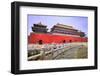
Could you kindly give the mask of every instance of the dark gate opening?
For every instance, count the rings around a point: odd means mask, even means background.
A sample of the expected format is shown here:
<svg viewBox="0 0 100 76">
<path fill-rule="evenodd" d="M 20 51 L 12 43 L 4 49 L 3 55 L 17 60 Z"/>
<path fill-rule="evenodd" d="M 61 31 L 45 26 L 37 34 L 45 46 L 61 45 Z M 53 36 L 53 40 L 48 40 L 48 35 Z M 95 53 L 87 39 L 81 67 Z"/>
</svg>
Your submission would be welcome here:
<svg viewBox="0 0 100 76">
<path fill-rule="evenodd" d="M 38 41 L 39 44 L 43 44 L 43 41 L 41 40 Z"/>
<path fill-rule="evenodd" d="M 65 39 L 64 41 L 63 39 L 63 43 L 66 43 Z"/>
<path fill-rule="evenodd" d="M 69 42 L 72 42 L 72 40 L 69 40 Z"/>
</svg>

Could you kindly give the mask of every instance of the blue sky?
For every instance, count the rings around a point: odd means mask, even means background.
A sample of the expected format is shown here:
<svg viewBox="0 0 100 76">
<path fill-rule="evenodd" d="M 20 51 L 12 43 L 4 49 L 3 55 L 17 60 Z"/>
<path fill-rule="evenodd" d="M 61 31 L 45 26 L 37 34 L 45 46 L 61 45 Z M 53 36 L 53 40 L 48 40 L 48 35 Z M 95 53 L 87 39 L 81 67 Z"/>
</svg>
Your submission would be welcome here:
<svg viewBox="0 0 100 76">
<path fill-rule="evenodd" d="M 28 17 L 28 34 L 29 36 L 30 32 L 32 32 L 31 26 L 32 28 L 33 24 L 41 22 L 43 24 L 47 25 L 47 27 L 49 30 L 47 31 L 50 31 L 50 27 L 51 28 L 56 24 L 58 23 L 72 26 L 77 29 L 83 31 L 81 32 L 85 32 L 86 36 L 88 35 L 88 17 L 74 16 L 53 16 L 47 15 L 49 16 L 45 15 L 30 15 L 26 16 Z"/>
</svg>

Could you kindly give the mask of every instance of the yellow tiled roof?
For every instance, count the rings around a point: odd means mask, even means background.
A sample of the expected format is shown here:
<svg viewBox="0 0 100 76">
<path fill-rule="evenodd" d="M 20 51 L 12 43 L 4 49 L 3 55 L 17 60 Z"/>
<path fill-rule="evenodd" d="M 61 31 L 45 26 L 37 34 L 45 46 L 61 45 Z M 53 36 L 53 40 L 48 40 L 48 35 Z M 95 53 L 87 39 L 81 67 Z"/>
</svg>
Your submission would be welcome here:
<svg viewBox="0 0 100 76">
<path fill-rule="evenodd" d="M 55 26 L 61 27 L 65 28 L 74 29 L 72 26 L 61 24 L 57 23 Z"/>
</svg>

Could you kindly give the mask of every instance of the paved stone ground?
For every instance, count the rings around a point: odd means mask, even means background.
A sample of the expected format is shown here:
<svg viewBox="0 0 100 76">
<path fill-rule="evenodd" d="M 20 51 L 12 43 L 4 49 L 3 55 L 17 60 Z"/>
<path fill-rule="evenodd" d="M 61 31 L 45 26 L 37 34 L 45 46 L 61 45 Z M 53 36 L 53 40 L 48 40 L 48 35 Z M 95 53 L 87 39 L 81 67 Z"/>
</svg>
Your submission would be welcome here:
<svg viewBox="0 0 100 76">
<path fill-rule="evenodd" d="M 43 56 L 41 55 L 37 60 L 52 60 L 65 59 L 81 59 L 88 58 L 88 54 L 87 43 L 71 43 L 67 44 L 65 47 L 59 48 L 54 50 L 54 49 L 50 51 L 51 52 L 46 54 L 46 52 L 44 51 L 42 52 L 45 52 Z M 41 58 L 42 58 L 43 59 L 41 59 Z"/>
<path fill-rule="evenodd" d="M 68 44 L 66 48 L 65 46 L 65 48 L 61 50 L 57 50 L 57 52 L 55 53 L 47 54 L 49 55 L 45 56 L 44 60 L 50 60 L 63 59 L 83 59 L 88 57 L 87 43 L 79 43 L 75 44 L 77 43 L 72 43 L 71 45 L 70 43 L 68 47 Z"/>
<path fill-rule="evenodd" d="M 58 55 L 55 59 L 78 59 L 87 58 L 88 56 L 86 55 L 88 55 L 87 51 L 87 47 L 83 46 L 79 46 L 75 47 L 71 49 L 67 50 L 65 48 L 65 51 Z"/>
</svg>

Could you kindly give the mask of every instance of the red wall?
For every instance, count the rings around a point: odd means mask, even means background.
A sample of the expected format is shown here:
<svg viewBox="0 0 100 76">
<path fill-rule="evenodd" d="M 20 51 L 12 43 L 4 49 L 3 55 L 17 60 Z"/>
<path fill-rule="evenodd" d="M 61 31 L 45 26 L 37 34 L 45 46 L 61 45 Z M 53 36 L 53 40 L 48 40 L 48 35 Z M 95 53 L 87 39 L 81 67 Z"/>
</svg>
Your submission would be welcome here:
<svg viewBox="0 0 100 76">
<path fill-rule="evenodd" d="M 31 44 L 38 43 L 40 39 L 41 41 L 42 39 L 43 43 L 63 43 L 63 39 L 64 40 L 67 42 L 71 42 L 69 41 L 74 42 L 87 42 L 87 38 L 76 37 L 68 36 L 55 35 L 49 34 L 39 34 L 31 33 L 29 37 L 28 35 L 28 43 Z"/>
</svg>

